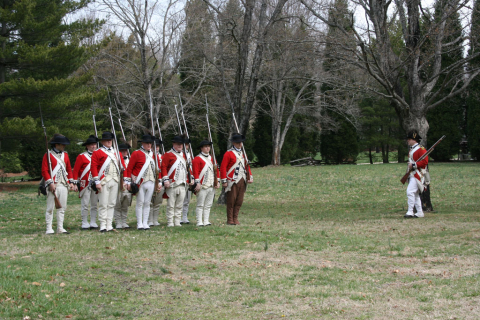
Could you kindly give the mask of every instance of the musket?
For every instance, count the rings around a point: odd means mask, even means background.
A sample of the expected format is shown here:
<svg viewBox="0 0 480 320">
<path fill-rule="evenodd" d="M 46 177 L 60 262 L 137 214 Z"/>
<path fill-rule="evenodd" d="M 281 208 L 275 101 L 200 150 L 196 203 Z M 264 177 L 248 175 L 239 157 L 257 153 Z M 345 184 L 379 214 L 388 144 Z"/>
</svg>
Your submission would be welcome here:
<svg viewBox="0 0 480 320">
<path fill-rule="evenodd" d="M 186 152 L 186 145 L 184 141 L 183 146 L 183 152 L 185 157 L 187 169 L 187 174 L 188 182 L 190 185 L 191 180 L 190 173 L 190 166 Z M 181 136 L 183 136 L 183 133 L 177 109 L 177 105 L 175 105 L 175 110 L 179 127 L 179 131 Z"/>
<path fill-rule="evenodd" d="M 250 179 L 250 164 L 244 147 L 242 142 L 242 150 L 243 156 L 245 160 L 245 170 L 247 181 L 251 180 Z M 231 104 L 232 111 L 232 115 L 237 131 L 237 132 L 241 134 L 238 126 L 236 118 L 234 109 L 232 105 Z"/>
<path fill-rule="evenodd" d="M 43 117 L 40 104 L 39 105 L 40 112 L 41 118 L 41 122 L 44 133 L 45 140 L 47 152 L 47 158 L 50 176 L 52 180 L 52 183 L 54 183 L 54 178 L 52 175 L 52 168 L 50 156 L 50 152 L 48 146 L 48 140 L 46 130 L 46 128 L 44 124 Z M 63 207 L 62 206 L 56 194 L 56 191 L 52 193 L 54 197 L 55 207 L 56 209 L 60 209 Z"/>
<path fill-rule="evenodd" d="M 121 118 L 120 113 L 118 107 L 116 103 L 116 100 L 114 100 L 115 105 L 117 109 L 118 115 L 118 120 L 120 127 L 123 139 L 124 139 L 125 143 L 127 143 L 126 137 L 124 132 L 123 127 L 121 123 Z M 127 149 L 128 156 L 130 157 L 130 151 Z"/>
<path fill-rule="evenodd" d="M 111 107 L 109 107 L 109 113 L 111 121 L 112 131 L 112 133 L 114 137 L 114 146 L 116 150 L 117 155 L 116 153 L 118 164 L 119 169 L 120 167 L 120 173 L 119 190 L 123 192 L 123 178 L 125 169 L 122 164 L 122 157 L 118 148 L 118 143 L 115 131 L 114 123 L 112 114 L 111 109 Z"/>
<path fill-rule="evenodd" d="M 153 146 L 154 159 L 155 167 L 155 177 L 156 181 L 158 181 L 160 174 L 159 175 L 158 159 L 158 155 L 156 149 L 155 135 L 154 131 L 153 112 L 153 102 L 151 92 L 151 86 L 149 83 L 148 89 L 149 93 L 150 107 L 150 113 L 151 123 L 152 135 L 154 139 Z M 157 188 L 156 186 L 158 182 L 156 182 L 155 184 L 154 191 L 156 195 L 157 193 Z"/>
<path fill-rule="evenodd" d="M 185 130 L 186 138 L 190 140 L 186 123 L 183 108 L 183 106 L 180 94 L 179 95 L 179 99 L 181 108 L 181 112 L 183 120 Z M 193 155 L 191 143 L 189 141 L 189 150 L 190 156 L 191 161 L 193 161 Z"/>
<path fill-rule="evenodd" d="M 92 96 L 92 100 L 93 116 L 93 123 L 94 125 L 95 135 L 97 138 L 98 140 L 98 134 L 97 129 L 95 116 L 96 116 L 95 112 L 95 108 L 94 104 L 93 95 Z M 99 142 L 97 142 L 97 148 L 99 148 Z"/>
<path fill-rule="evenodd" d="M 161 132 L 161 129 L 159 123 L 158 118 L 156 118 L 157 127 L 159 132 L 159 137 L 162 142 L 163 140 Z M 166 154 L 165 153 L 164 145 L 163 144 L 161 145 L 162 149 L 162 155 Z"/>
<path fill-rule="evenodd" d="M 208 128 L 209 138 L 212 143 L 211 149 L 213 162 L 214 178 L 214 187 L 216 188 L 218 185 L 218 179 L 217 175 L 218 165 L 215 156 L 214 148 L 213 143 L 209 121 L 208 103 L 207 96 L 208 95 L 205 95 L 206 107 L 207 108 L 206 119 Z"/>
<path fill-rule="evenodd" d="M 434 149 L 446 136 L 444 134 L 431 148 L 427 150 L 427 152 L 420 157 L 415 163 L 419 162 L 425 159 Z M 414 170 L 412 169 L 408 169 L 407 172 L 401 179 L 402 184 L 406 184 L 405 183 L 409 177 L 411 172 Z"/>
</svg>

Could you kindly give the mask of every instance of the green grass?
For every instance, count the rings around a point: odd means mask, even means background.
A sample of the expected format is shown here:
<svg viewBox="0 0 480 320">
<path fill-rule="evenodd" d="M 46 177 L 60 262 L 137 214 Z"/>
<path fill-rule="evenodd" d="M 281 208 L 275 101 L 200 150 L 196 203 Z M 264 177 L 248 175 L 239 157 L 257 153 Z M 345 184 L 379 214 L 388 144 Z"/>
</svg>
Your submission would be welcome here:
<svg viewBox="0 0 480 320">
<path fill-rule="evenodd" d="M 240 215 L 241 226 L 226 226 L 225 207 L 214 205 L 211 217 L 212 227 L 198 228 L 193 224 L 177 228 L 165 228 L 164 205 L 161 216 L 162 225 L 147 232 L 132 230 L 103 234 L 80 230 L 80 203 L 77 194 L 70 193 L 65 223 L 71 234 L 46 236 L 44 223 L 45 197 L 37 197 L 35 186 L 25 186 L 14 192 L 0 192 L 0 319 L 44 318 L 53 319 L 222 319 L 421 319 L 475 319 L 480 317 L 480 214 L 480 165 L 473 163 L 431 164 L 433 213 L 427 213 L 425 219 L 403 220 L 406 209 L 405 187 L 398 182 L 406 166 L 401 164 L 364 166 L 276 167 L 253 169 L 255 183 L 249 186 Z M 132 206 L 129 213 L 129 225 L 135 226 L 135 214 Z M 193 214 L 195 198 L 189 209 Z"/>
</svg>

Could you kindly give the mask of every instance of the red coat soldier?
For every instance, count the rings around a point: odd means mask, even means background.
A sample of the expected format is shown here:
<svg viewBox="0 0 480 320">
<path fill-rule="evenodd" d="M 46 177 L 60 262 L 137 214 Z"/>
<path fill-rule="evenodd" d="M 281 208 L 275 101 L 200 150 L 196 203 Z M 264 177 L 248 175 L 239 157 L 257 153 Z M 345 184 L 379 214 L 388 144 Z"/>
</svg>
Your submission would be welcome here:
<svg viewBox="0 0 480 320">
<path fill-rule="evenodd" d="M 423 139 L 420 136 L 417 131 L 413 130 L 407 136 L 407 143 L 410 149 L 409 152 L 409 158 L 408 169 L 412 170 L 410 174 L 407 190 L 408 210 L 404 217 L 407 218 L 420 218 L 424 217 L 420 195 L 424 189 L 424 184 L 426 169 L 428 162 L 428 156 L 424 159 L 418 162 L 415 162 L 426 153 L 426 149 L 418 143 Z M 414 207 L 415 207 L 417 211 L 414 215 Z"/>
<path fill-rule="evenodd" d="M 157 164 L 155 164 L 154 155 L 152 151 L 152 145 L 155 138 L 148 134 L 143 136 L 141 141 L 142 147 L 132 153 L 125 177 L 128 183 L 135 183 L 139 188 L 137 195 L 136 211 L 137 221 L 137 230 L 149 230 L 148 219 L 150 212 L 150 207 L 152 196 L 155 190 L 159 191 L 161 187 L 160 173 L 156 169 L 160 167 L 160 163 L 157 158 Z"/>
<path fill-rule="evenodd" d="M 253 177 L 250 170 L 250 167 L 246 167 L 246 161 L 242 151 L 243 141 L 245 141 L 245 136 L 235 132 L 230 140 L 232 143 L 233 147 L 226 152 L 223 158 L 221 165 L 220 172 L 222 184 L 225 189 L 227 200 L 227 225 L 236 225 L 240 224 L 238 220 L 239 211 L 243 202 L 244 196 L 246 189 L 246 183 L 253 183 Z M 247 171 L 250 178 L 247 182 Z"/>
<path fill-rule="evenodd" d="M 211 207 L 212 206 L 215 194 L 215 189 L 219 187 L 219 184 L 214 188 L 216 177 L 219 177 L 218 166 L 215 173 L 214 164 L 210 152 L 212 142 L 205 139 L 200 143 L 199 147 L 201 151 L 200 154 L 195 157 L 192 162 L 192 169 L 196 184 L 195 192 L 197 196 L 196 217 L 198 227 L 211 225 L 209 219 Z"/>
<path fill-rule="evenodd" d="M 91 158 L 93 153 L 97 148 L 98 138 L 91 134 L 89 137 L 81 146 L 85 146 L 87 151 L 77 156 L 77 157 L 73 171 L 73 179 L 79 183 L 79 198 L 81 198 L 81 206 L 82 230 L 97 229 L 98 225 L 96 224 L 97 210 L 98 196 L 96 192 L 91 189 L 90 182 L 92 178 L 91 171 Z M 89 206 L 90 204 L 90 223 L 88 219 Z"/>
<path fill-rule="evenodd" d="M 41 174 L 44 180 L 47 191 L 46 229 L 46 234 L 53 234 L 54 232 L 52 227 L 53 217 L 53 211 L 55 204 L 55 194 L 59 200 L 61 208 L 57 209 L 57 232 L 66 234 L 70 233 L 63 228 L 64 214 L 67 205 L 68 189 L 73 190 L 77 190 L 73 177 L 70 161 L 67 152 L 64 151 L 66 146 L 70 144 L 69 139 L 64 136 L 59 134 L 55 134 L 49 143 L 53 146 L 43 157 Z M 50 157 L 50 164 L 48 160 Z"/>
<path fill-rule="evenodd" d="M 103 132 L 102 136 L 100 140 L 102 147 L 98 149 L 93 153 L 92 158 L 91 171 L 93 180 L 98 191 L 99 201 L 99 210 L 100 232 L 113 231 L 112 221 L 113 223 L 114 210 L 117 200 L 119 189 L 119 184 L 122 183 L 121 178 L 122 171 L 125 167 L 123 157 L 119 157 L 117 150 L 113 146 L 114 135 L 110 132 Z"/>
<path fill-rule="evenodd" d="M 168 199 L 166 212 L 167 218 L 167 227 L 180 226 L 181 215 L 187 186 L 188 175 L 186 159 L 183 149 L 185 141 L 183 137 L 179 136 L 175 136 L 172 141 L 173 145 L 172 149 L 164 154 L 162 157 L 162 175 L 165 188 L 165 193 Z"/>
</svg>

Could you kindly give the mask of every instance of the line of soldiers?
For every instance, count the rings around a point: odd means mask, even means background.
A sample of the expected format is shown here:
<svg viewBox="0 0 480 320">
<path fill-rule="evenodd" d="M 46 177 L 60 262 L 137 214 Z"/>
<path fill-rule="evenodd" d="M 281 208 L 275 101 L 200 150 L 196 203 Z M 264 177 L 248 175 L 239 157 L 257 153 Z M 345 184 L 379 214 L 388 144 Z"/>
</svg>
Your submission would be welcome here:
<svg viewBox="0 0 480 320">
<path fill-rule="evenodd" d="M 148 230 L 153 226 L 159 225 L 158 218 L 163 198 L 167 199 L 166 211 L 167 227 L 173 227 L 188 223 L 188 207 L 192 193 L 197 195 L 196 218 L 197 226 L 210 226 L 210 211 L 218 185 L 214 178 L 220 176 L 227 195 L 227 225 L 239 225 L 238 216 L 243 200 L 247 184 L 253 182 L 253 177 L 242 152 L 242 145 L 246 137 L 240 134 L 233 134 L 231 140 L 233 147 L 225 153 L 220 170 L 213 162 L 210 153 L 212 142 L 205 138 L 199 145 L 200 152 L 193 160 L 183 151 L 184 145 L 189 145 L 189 140 L 182 136 L 175 136 L 172 140 L 172 149 L 161 156 L 159 150 L 162 140 L 147 134 L 140 139 L 141 147 L 129 156 L 130 145 L 124 143 L 118 145 L 118 151 L 113 144 L 114 136 L 111 132 L 103 132 L 100 139 L 92 135 L 82 144 L 87 150 L 77 157 L 73 171 L 65 147 L 71 143 L 64 135 L 55 134 L 49 143 L 52 147 L 44 156 L 42 164 L 42 174 L 47 191 L 46 234 L 53 234 L 53 211 L 56 206 L 54 199 L 58 197 L 61 207 L 57 206 L 57 233 L 68 233 L 63 227 L 68 191 L 78 191 L 81 199 L 82 230 L 97 229 L 101 232 L 113 231 L 113 219 L 117 230 L 129 228 L 127 221 L 128 208 L 132 202 L 132 196 L 137 196 L 135 209 L 138 230 Z M 152 149 L 154 144 L 157 149 L 155 154 Z M 97 213 L 100 226 L 97 225 Z"/>
</svg>

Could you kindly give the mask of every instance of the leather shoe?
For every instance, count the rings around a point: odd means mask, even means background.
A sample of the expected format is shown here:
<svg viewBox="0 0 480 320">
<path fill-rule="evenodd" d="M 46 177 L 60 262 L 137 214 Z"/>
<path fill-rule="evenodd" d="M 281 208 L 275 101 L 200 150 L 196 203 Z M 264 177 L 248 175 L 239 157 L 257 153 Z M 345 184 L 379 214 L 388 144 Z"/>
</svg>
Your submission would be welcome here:
<svg viewBox="0 0 480 320">
<path fill-rule="evenodd" d="M 98 227 L 94 227 L 90 226 L 90 229 L 98 229 Z"/>
<path fill-rule="evenodd" d="M 100 230 L 101 233 L 104 233 L 108 231 L 105 229 Z"/>
<path fill-rule="evenodd" d="M 412 215 L 404 215 L 404 218 L 409 219 L 410 218 L 414 218 L 414 216 Z"/>
<path fill-rule="evenodd" d="M 137 228 L 137 230 L 139 230 L 143 231 L 145 229 L 143 228 Z"/>
</svg>

